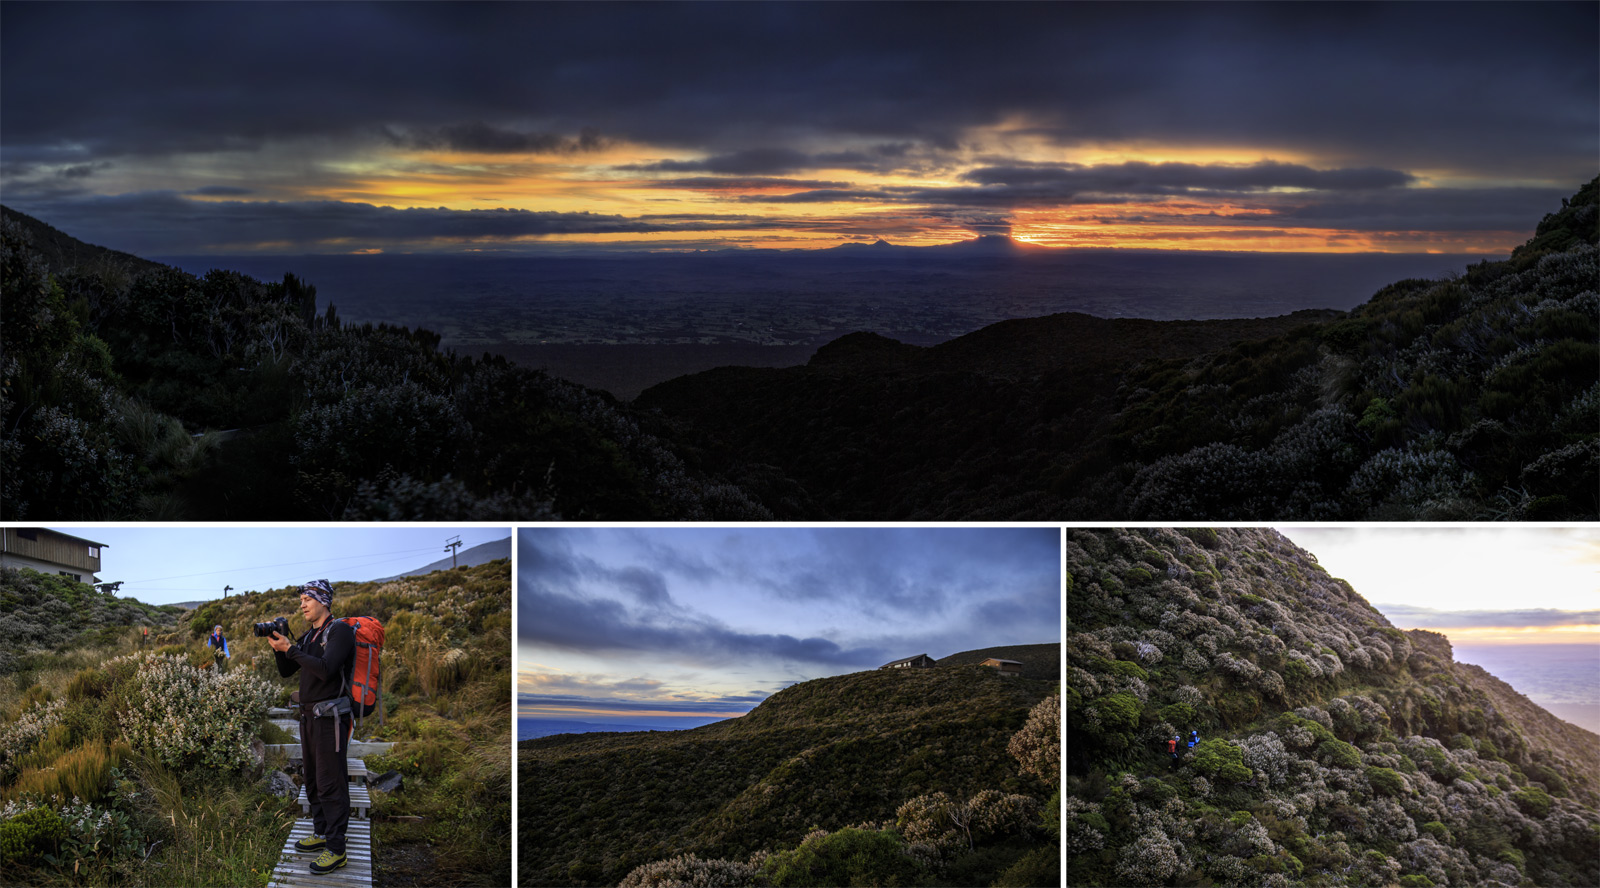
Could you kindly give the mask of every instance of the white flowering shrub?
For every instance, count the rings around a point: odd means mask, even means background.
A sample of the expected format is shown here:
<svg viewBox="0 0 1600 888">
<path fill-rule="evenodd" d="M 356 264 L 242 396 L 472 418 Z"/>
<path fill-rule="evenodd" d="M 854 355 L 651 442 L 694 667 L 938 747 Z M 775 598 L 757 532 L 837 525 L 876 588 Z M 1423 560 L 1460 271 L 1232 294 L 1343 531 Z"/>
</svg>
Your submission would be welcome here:
<svg viewBox="0 0 1600 888">
<path fill-rule="evenodd" d="M 637 867 L 620 882 L 619 888 L 723 888 L 727 886 L 753 886 L 757 884 L 755 867 L 749 864 L 717 859 L 703 859 L 691 854 L 684 854 Z"/>
<path fill-rule="evenodd" d="M 1051 695 L 1034 706 L 1026 723 L 1008 742 L 1008 751 L 1019 761 L 1022 773 L 1031 773 L 1055 787 L 1060 784 L 1061 734 L 1061 699 L 1059 695 Z"/>
<path fill-rule="evenodd" d="M 7 783 L 16 776 L 16 762 L 30 751 L 51 727 L 59 723 L 61 718 L 61 711 L 65 701 L 60 699 L 31 707 L 15 721 L 8 724 L 0 725 L 0 784 Z"/>
<path fill-rule="evenodd" d="M 1256 734 L 1234 743 L 1242 748 L 1243 764 L 1272 786 L 1281 786 L 1289 776 L 1290 756 L 1281 740 L 1275 732 L 1267 732 L 1263 734 Z"/>
<path fill-rule="evenodd" d="M 156 755 L 161 762 L 175 768 L 201 766 L 225 772 L 247 767 L 251 763 L 250 746 L 267 709 L 279 694 L 273 685 L 242 669 L 223 673 L 193 668 L 183 657 L 150 655 L 141 657 L 135 677 L 135 688 L 120 719 L 123 732 L 131 741 Z"/>
<path fill-rule="evenodd" d="M 1004 793 L 994 790 L 982 790 L 968 802 L 971 818 L 971 826 L 976 840 L 992 839 L 1010 836 L 1026 836 L 1039 820 L 1040 804 L 1034 799 L 1026 795 Z"/>
<path fill-rule="evenodd" d="M 1148 830 L 1125 848 L 1117 864 L 1116 874 L 1126 886 L 1154 886 L 1166 884 L 1181 871 L 1180 845 L 1176 845 L 1163 833 L 1157 830 Z"/>
</svg>

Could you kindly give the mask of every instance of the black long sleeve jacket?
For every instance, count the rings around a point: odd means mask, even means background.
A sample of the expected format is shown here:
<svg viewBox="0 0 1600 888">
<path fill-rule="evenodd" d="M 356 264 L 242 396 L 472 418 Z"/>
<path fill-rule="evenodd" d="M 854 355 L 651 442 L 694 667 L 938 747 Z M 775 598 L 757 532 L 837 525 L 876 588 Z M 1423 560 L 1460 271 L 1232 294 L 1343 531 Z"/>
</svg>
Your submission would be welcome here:
<svg viewBox="0 0 1600 888">
<path fill-rule="evenodd" d="M 275 652 L 275 658 L 280 675 L 287 677 L 300 672 L 300 699 L 303 706 L 336 698 L 345 692 L 344 682 L 353 665 L 355 646 L 354 630 L 347 624 L 330 618 L 322 630 L 310 629 L 285 653 Z"/>
</svg>

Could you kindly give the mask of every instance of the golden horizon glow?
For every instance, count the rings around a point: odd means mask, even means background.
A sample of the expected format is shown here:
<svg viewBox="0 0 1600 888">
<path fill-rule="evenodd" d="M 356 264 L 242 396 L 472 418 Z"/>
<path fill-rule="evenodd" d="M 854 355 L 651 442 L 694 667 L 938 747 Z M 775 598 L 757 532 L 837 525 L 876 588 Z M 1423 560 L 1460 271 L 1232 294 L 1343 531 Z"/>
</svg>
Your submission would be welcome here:
<svg viewBox="0 0 1600 888">
<path fill-rule="evenodd" d="M 1600 650 L 1600 625 L 1577 624 L 1560 626 L 1456 627 L 1439 627 L 1419 626 L 1410 628 L 1423 629 L 1445 635 L 1454 643 L 1480 645 L 1513 644 L 1581 644 L 1596 645 Z"/>
<path fill-rule="evenodd" d="M 681 717 L 726 719 L 740 717 L 743 713 L 733 713 L 709 711 L 644 710 L 626 709 L 610 709 L 591 706 L 572 706 L 522 705 L 519 709 L 519 717 L 529 717 L 530 713 L 565 716 L 582 715 L 601 717 L 640 718 Z"/>
<path fill-rule="evenodd" d="M 949 205 L 938 202 L 941 188 L 982 194 L 985 188 L 962 178 L 962 173 L 988 165 L 1100 165 L 1176 163 L 1241 167 L 1267 162 L 1327 169 L 1348 161 L 1273 147 L 1234 145 L 1169 145 L 1139 141 L 1062 146 L 1036 131 L 1029 120 L 1013 119 L 973 131 L 958 150 L 901 158 L 882 171 L 823 166 L 748 175 L 649 169 L 657 162 L 688 164 L 709 160 L 712 153 L 610 141 L 595 149 L 513 155 L 368 144 L 358 154 L 327 144 L 306 145 L 297 165 L 289 148 L 279 148 L 257 168 L 234 167 L 236 160 L 224 155 L 194 156 L 183 169 L 213 183 L 235 183 L 239 193 L 201 194 L 168 171 L 148 169 L 137 163 L 104 173 L 105 182 L 164 188 L 203 203 L 326 201 L 361 203 L 387 209 L 508 210 L 619 217 L 626 222 L 668 226 L 662 231 L 398 239 L 377 244 L 330 240 L 297 243 L 293 249 L 314 251 L 380 247 L 390 252 L 638 243 L 645 249 L 683 250 L 737 248 L 816 249 L 883 238 L 897 245 L 928 246 L 972 239 L 980 231 L 1005 231 L 1021 242 L 1056 249 L 1146 249 L 1198 251 L 1505 255 L 1528 238 L 1529 231 L 1428 231 L 1309 227 L 1273 212 L 1298 189 L 1267 188 L 1222 199 L 1176 195 L 1100 203 L 1063 202 L 1050 206 L 999 205 L 987 211 L 953 196 Z M 1445 169 L 1421 171 L 1412 188 L 1432 189 L 1444 181 L 1486 184 Z M 282 243 L 214 244 L 201 252 L 283 250 Z M 840 199 L 789 203 L 788 195 L 817 189 L 849 192 Z M 705 230 L 675 230 L 670 225 L 703 221 Z M 830 150 L 866 150 L 873 145 L 851 143 Z M 739 216 L 772 226 L 745 229 Z M 930 191 L 925 202 L 911 196 Z"/>
</svg>

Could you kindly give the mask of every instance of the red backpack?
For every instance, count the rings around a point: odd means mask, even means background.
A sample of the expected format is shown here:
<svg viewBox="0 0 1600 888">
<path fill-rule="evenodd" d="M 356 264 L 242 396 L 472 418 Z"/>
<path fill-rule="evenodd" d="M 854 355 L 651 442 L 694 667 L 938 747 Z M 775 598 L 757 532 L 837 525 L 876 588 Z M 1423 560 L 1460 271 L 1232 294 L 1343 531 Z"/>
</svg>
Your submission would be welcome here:
<svg viewBox="0 0 1600 888">
<path fill-rule="evenodd" d="M 340 621 L 350 625 L 354 631 L 357 645 L 349 684 L 352 709 L 357 716 L 365 716 L 377 709 L 381 687 L 380 674 L 380 656 L 384 638 L 384 626 L 373 617 L 341 617 Z"/>
</svg>

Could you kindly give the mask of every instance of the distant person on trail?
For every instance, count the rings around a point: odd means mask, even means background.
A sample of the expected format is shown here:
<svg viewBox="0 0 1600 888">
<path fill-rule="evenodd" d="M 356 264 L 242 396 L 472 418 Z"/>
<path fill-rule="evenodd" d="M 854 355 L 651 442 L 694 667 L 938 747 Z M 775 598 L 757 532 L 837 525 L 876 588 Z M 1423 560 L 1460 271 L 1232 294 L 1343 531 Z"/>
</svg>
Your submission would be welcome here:
<svg viewBox="0 0 1600 888">
<path fill-rule="evenodd" d="M 301 742 L 307 801 L 312 812 L 314 835 L 296 842 L 295 850 L 305 852 L 324 850 L 310 866 L 311 874 L 322 875 L 347 865 L 346 837 L 350 808 L 347 774 L 348 737 L 352 728 L 348 676 L 353 671 L 356 640 L 352 627 L 331 617 L 332 588 L 326 579 L 311 581 L 301 587 L 301 612 L 311 627 L 294 644 L 274 631 L 269 638 L 280 674 L 286 677 L 300 672 Z"/>
<path fill-rule="evenodd" d="M 1175 770 L 1178 766 L 1179 759 L 1177 750 L 1177 746 L 1179 742 L 1179 738 L 1176 734 L 1171 740 L 1167 741 L 1168 751 L 1171 758 L 1171 767 Z"/>
<path fill-rule="evenodd" d="M 231 653 L 228 648 L 227 641 L 220 625 L 216 625 L 212 634 L 208 637 L 207 645 L 214 649 L 215 667 L 219 672 L 226 672 L 226 660 L 231 658 Z"/>
<path fill-rule="evenodd" d="M 1190 738 L 1187 745 L 1189 749 L 1193 749 L 1198 744 L 1198 734 L 1196 730 L 1191 730 L 1191 738 Z"/>
</svg>

